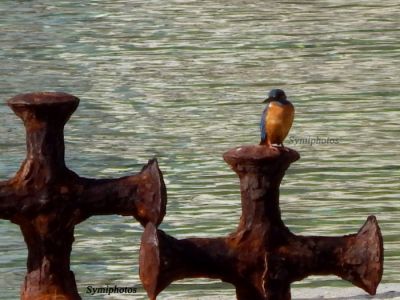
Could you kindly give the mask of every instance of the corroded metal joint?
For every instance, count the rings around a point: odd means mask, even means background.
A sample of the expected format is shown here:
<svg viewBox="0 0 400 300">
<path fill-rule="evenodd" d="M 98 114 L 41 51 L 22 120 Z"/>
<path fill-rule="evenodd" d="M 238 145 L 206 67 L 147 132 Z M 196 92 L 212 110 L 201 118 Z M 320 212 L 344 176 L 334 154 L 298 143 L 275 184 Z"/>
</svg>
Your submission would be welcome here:
<svg viewBox="0 0 400 300">
<path fill-rule="evenodd" d="M 68 300 L 81 299 L 77 291 L 74 275 L 70 268 L 70 256 L 74 239 L 74 226 L 93 215 L 116 214 L 135 217 L 143 226 L 150 222 L 156 225 L 160 224 L 165 214 L 166 204 L 166 188 L 156 160 L 151 160 L 139 174 L 115 179 L 96 179 L 82 178 L 66 167 L 64 157 L 64 126 L 79 104 L 78 97 L 63 93 L 32 93 L 19 95 L 6 102 L 23 121 L 26 129 L 27 156 L 14 178 L 0 183 L 0 218 L 9 220 L 19 225 L 28 248 L 27 274 L 21 290 L 21 299 L 28 300 L 38 299 L 45 300 L 63 299 Z"/>
<path fill-rule="evenodd" d="M 226 237 L 214 238 L 192 238 L 179 240 L 172 237 L 148 222 L 142 237 L 140 255 L 140 277 L 150 299 L 155 300 L 158 294 L 175 280 L 201 277 L 216 278 L 235 285 L 237 300 L 291 300 L 290 286 L 292 282 L 301 280 L 310 275 L 324 275 L 333 274 L 341 277 L 373 295 L 382 277 L 383 267 L 383 243 L 381 233 L 375 217 L 370 216 L 357 234 L 339 237 L 297 236 L 290 232 L 281 219 L 279 204 L 279 185 L 289 165 L 300 157 L 296 151 L 286 148 L 271 148 L 264 146 L 243 146 L 224 153 L 224 159 L 239 176 L 242 202 L 242 213 L 237 230 Z"/>
</svg>

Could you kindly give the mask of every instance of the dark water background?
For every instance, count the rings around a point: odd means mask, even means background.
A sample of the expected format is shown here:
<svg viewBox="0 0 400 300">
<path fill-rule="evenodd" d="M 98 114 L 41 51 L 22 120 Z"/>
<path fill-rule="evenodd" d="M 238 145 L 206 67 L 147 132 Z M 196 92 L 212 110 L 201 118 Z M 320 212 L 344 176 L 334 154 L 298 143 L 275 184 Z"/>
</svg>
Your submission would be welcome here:
<svg viewBox="0 0 400 300">
<path fill-rule="evenodd" d="M 383 283 L 400 284 L 400 144 L 399 78 L 400 62 L 400 4 L 398 0 L 378 1 L 138 1 L 22 1 L 0 0 L 0 176 L 2 180 L 14 175 L 25 155 L 25 134 L 22 124 L 5 104 L 5 100 L 19 93 L 37 91 L 65 91 L 81 97 L 81 104 L 65 128 L 67 165 L 82 176 L 101 178 L 116 177 L 137 172 L 148 159 L 156 156 L 165 175 L 168 192 L 168 212 L 161 229 L 178 238 L 193 236 L 222 236 L 234 231 L 240 215 L 239 181 L 222 159 L 222 153 L 235 146 L 258 143 L 258 120 L 263 107 L 260 103 L 270 88 L 284 88 L 297 109 L 295 122 L 286 145 L 299 151 L 303 158 L 291 166 L 281 186 L 281 207 L 285 223 L 298 235 L 342 235 L 356 232 L 370 214 L 377 215 L 385 240 L 385 269 Z M 142 228 L 131 218 L 115 216 L 92 217 L 77 227 L 72 256 L 72 266 L 83 299 L 132 299 L 123 295 L 85 295 L 86 286 L 137 285 L 139 289 L 135 299 L 146 299 L 138 277 L 138 250 Z M 24 275 L 27 251 L 18 227 L 6 221 L 0 221 L 0 299 L 17 299 Z M 209 280 L 184 280 L 176 283 L 160 295 L 159 299 L 205 299 L 212 296 L 234 298 L 234 291 L 229 285 Z M 333 276 L 308 278 L 293 287 L 333 286 L 338 288 L 351 286 Z M 335 138 L 334 144 L 295 144 L 295 138 Z"/>
</svg>

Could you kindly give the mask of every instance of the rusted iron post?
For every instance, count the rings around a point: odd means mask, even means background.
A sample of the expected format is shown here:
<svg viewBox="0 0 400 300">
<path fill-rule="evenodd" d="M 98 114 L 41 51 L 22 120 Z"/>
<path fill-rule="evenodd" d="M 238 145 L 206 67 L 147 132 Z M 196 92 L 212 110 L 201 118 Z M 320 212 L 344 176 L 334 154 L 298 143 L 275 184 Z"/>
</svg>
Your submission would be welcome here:
<svg viewBox="0 0 400 300">
<path fill-rule="evenodd" d="M 34 93 L 19 95 L 9 100 L 8 104 L 23 121 L 26 128 L 27 156 L 15 177 L 7 181 L 0 182 L 0 217 L 19 225 L 28 248 L 27 274 L 21 289 L 21 300 L 53 300 L 57 299 L 70 300 L 81 299 L 78 293 L 73 273 L 70 269 L 70 255 L 74 238 L 74 226 L 93 215 L 117 214 L 127 216 L 134 216 L 143 226 L 149 222 L 159 224 L 165 215 L 166 193 L 162 175 L 155 160 L 151 160 L 139 174 L 115 179 L 103 179 L 99 180 L 80 177 L 66 167 L 64 159 L 64 140 L 63 129 L 66 122 L 79 104 L 79 99 L 71 95 L 63 93 Z"/>
<path fill-rule="evenodd" d="M 295 150 L 270 148 L 263 146 L 243 146 L 224 153 L 224 159 L 239 176 L 242 202 L 242 213 L 237 230 L 227 237 L 213 238 L 191 238 L 178 240 L 170 236 L 149 222 L 142 236 L 140 255 L 140 277 L 150 299 L 155 300 L 158 294 L 172 282 L 179 279 L 199 277 L 216 278 L 234 285 L 236 289 L 237 300 L 291 300 L 290 286 L 292 282 L 301 280 L 310 275 L 322 275 L 333 274 L 351 282 L 371 294 L 375 294 L 383 273 L 383 243 L 381 233 L 375 217 L 370 216 L 360 230 L 355 234 L 340 237 L 298 236 L 290 232 L 281 219 L 279 204 L 279 187 L 285 172 L 291 163 L 299 159 L 299 155 Z"/>
</svg>

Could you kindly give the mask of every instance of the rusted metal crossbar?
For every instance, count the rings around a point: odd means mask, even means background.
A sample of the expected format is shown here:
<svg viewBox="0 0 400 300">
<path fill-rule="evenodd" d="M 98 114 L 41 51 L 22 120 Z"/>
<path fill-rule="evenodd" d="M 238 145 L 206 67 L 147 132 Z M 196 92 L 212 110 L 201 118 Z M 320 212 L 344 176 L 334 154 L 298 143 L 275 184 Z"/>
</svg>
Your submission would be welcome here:
<svg viewBox="0 0 400 300">
<path fill-rule="evenodd" d="M 63 127 L 79 104 L 79 99 L 71 95 L 63 93 L 31 93 L 17 96 L 9 100 L 8 104 L 23 121 L 26 129 L 27 157 L 14 178 L 0 183 L 0 217 L 19 225 L 28 248 L 27 274 L 21 289 L 21 300 L 52 300 L 57 299 L 70 300 L 81 299 L 78 293 L 73 273 L 70 269 L 70 255 L 74 238 L 74 226 L 94 215 L 117 214 L 127 216 L 134 216 L 143 226 L 149 222 L 158 225 L 165 215 L 166 201 L 166 192 L 162 175 L 155 160 L 151 160 L 139 174 L 115 179 L 94 179 L 82 178 L 66 167 L 64 159 L 64 140 Z"/>
<path fill-rule="evenodd" d="M 291 300 L 290 286 L 292 282 L 301 280 L 310 275 L 322 275 L 335 274 L 374 295 L 383 273 L 383 242 L 376 218 L 371 215 L 357 233 L 341 237 L 299 236 L 294 234 L 286 227 L 281 218 L 279 203 L 279 187 L 285 172 L 291 163 L 299 159 L 299 155 L 295 150 L 271 148 L 263 146 L 245 146 L 228 151 L 224 155 L 224 159 L 239 176 L 242 202 L 242 215 L 236 231 L 226 237 L 214 238 L 191 238 L 180 240 L 173 238 L 149 222 L 142 236 L 140 255 L 140 277 L 151 300 L 155 300 L 158 294 L 175 280 L 198 277 L 216 278 L 234 285 L 236 289 L 237 300 Z"/>
</svg>

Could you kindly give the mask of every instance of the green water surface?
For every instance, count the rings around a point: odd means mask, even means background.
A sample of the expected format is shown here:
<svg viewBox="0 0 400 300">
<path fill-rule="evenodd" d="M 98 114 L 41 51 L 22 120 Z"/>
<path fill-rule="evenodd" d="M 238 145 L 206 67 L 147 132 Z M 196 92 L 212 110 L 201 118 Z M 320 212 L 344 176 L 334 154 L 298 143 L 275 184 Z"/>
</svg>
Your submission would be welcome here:
<svg viewBox="0 0 400 300">
<path fill-rule="evenodd" d="M 207 1 L 175 0 L 129 1 L 125 0 L 61 1 L 40 0 L 30 1 L 0 0 L 0 179 L 4 180 L 14 175 L 25 155 L 25 133 L 21 122 L 5 104 L 5 100 L 19 93 L 38 91 L 63 91 L 79 96 L 81 104 L 65 128 L 67 165 L 82 176 L 101 178 L 117 177 L 138 172 L 148 159 L 157 157 L 166 181 L 168 192 L 168 211 L 161 228 L 177 238 L 223 236 L 235 230 L 241 212 L 238 179 L 221 158 L 227 149 L 244 144 L 255 144 L 259 142 L 258 121 L 263 108 L 261 102 L 270 88 L 284 88 L 296 108 L 296 118 L 285 145 L 300 152 L 302 158 L 290 167 L 281 185 L 281 207 L 284 221 L 295 234 L 332 236 L 355 233 L 371 213 L 377 216 L 385 240 L 385 266 L 383 282 L 400 284 L 400 83 L 400 6 L 398 0 L 376 1 L 317 0 L 313 1 Z M 92 218 L 77 226 L 72 254 L 72 267 L 83 299 L 147 299 L 138 277 L 138 252 L 142 228 L 132 217 L 100 216 Z M 4 219 L 0 224 L 0 299 L 17 299 L 25 273 L 27 251 L 18 227 Z M 230 285 L 207 279 L 177 281 L 161 294 L 159 299 L 205 299 L 212 296 L 234 297 L 234 290 Z M 85 293 L 88 285 L 99 286 L 116 285 L 123 286 L 137 285 L 139 291 L 135 296 L 117 295 L 89 295 Z M 333 276 L 309 278 L 293 286 L 310 287 L 326 286 L 347 287 L 351 285 Z M 336 143 L 324 144 L 295 143 L 296 139 L 318 138 L 332 138 Z"/>
</svg>

